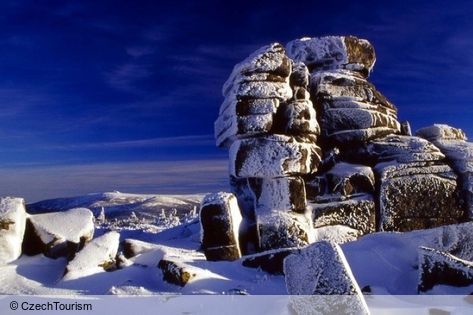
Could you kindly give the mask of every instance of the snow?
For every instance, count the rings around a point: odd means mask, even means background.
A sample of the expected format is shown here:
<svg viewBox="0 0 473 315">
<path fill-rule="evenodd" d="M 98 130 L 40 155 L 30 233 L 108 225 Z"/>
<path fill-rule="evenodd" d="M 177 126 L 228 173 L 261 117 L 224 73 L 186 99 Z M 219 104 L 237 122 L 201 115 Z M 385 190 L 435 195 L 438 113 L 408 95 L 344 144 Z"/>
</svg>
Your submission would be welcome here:
<svg viewBox="0 0 473 315">
<path fill-rule="evenodd" d="M 93 214 L 89 209 L 83 208 L 76 208 L 64 212 L 60 212 L 32 215 L 28 218 L 33 226 L 36 233 L 44 244 L 61 243 L 68 241 L 79 244 L 82 237 L 86 241 L 93 239 L 94 229 Z"/>
<path fill-rule="evenodd" d="M 444 124 L 434 124 L 434 125 L 426 127 L 419 129 L 416 133 L 417 136 L 424 138 L 430 141 L 443 140 L 457 140 L 466 141 L 467 139 L 466 135 L 461 129 L 452 127 L 448 125 Z"/>
<path fill-rule="evenodd" d="M 250 98 L 259 99 L 272 98 L 276 98 L 282 101 L 290 99 L 293 95 L 292 90 L 288 82 L 281 82 L 259 81 L 254 81 L 250 82 L 244 82 L 232 88 L 225 97 L 232 99 Z"/>
<path fill-rule="evenodd" d="M 352 312 L 365 314 L 369 313 L 368 308 L 358 285 L 352 273 L 341 248 L 337 244 L 325 241 L 321 241 L 310 245 L 287 257 L 284 261 L 284 269 L 287 291 L 289 295 L 353 295 L 358 298 L 351 301 L 351 305 L 347 306 L 341 305 L 340 307 L 349 307 Z M 315 311 L 323 314 L 328 310 L 332 309 L 333 305 L 314 304 L 304 305 L 297 303 L 295 307 L 311 308 L 315 308 Z M 342 303 L 341 299 L 338 303 Z"/>
<path fill-rule="evenodd" d="M 24 201 L 22 198 L 5 197 L 0 199 L 0 265 L 16 260 L 21 254 L 23 237 L 25 230 L 26 215 Z"/>
<path fill-rule="evenodd" d="M 286 55 L 283 47 L 278 43 L 274 43 L 262 47 L 251 54 L 244 60 L 236 65 L 235 66 L 231 74 L 225 83 L 222 90 L 224 97 L 227 91 L 238 81 L 238 76 L 256 73 L 275 73 L 281 75 L 289 76 L 290 71 L 290 62 Z M 285 71 L 287 67 L 289 71 Z"/>
<path fill-rule="evenodd" d="M 268 135 L 270 136 L 248 139 L 243 139 L 235 141 L 230 148 L 230 174 L 237 177 L 274 177 L 312 173 L 316 171 L 316 167 L 321 159 L 320 154 L 320 150 L 315 144 L 309 143 L 297 142 L 294 138 L 281 135 Z"/>
<path fill-rule="evenodd" d="M 310 100 L 298 100 L 296 101 L 292 101 L 288 103 L 283 105 L 282 119 L 283 123 L 283 132 L 286 134 L 293 134 L 297 135 L 302 134 L 313 134 L 317 135 L 320 134 L 320 128 L 316 118 L 316 113 L 312 103 Z"/>
<path fill-rule="evenodd" d="M 78 253 L 76 255 L 73 260 L 68 263 L 63 280 L 67 282 L 68 281 L 89 276 L 97 273 L 104 272 L 109 263 L 113 263 L 118 252 L 120 233 L 113 231 L 105 234 L 93 240 L 89 243 Z"/>
</svg>

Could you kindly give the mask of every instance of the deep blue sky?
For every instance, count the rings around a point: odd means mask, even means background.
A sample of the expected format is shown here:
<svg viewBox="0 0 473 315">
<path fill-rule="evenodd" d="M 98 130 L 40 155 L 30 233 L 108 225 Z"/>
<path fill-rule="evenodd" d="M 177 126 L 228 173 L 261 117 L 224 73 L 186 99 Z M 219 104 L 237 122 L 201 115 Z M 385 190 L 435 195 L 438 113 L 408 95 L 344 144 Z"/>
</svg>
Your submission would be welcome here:
<svg viewBox="0 0 473 315">
<path fill-rule="evenodd" d="M 370 40 L 375 47 L 378 59 L 370 79 L 398 108 L 400 120 L 409 120 L 414 129 L 436 122 L 448 123 L 461 128 L 473 138 L 473 4 L 468 1 L 429 1 L 237 1 L 1 1 L 0 10 L 0 196 L 9 194 L 26 197 L 28 201 L 114 189 L 131 192 L 164 193 L 200 192 L 226 188 L 226 151 L 214 147 L 213 126 L 222 98 L 220 88 L 234 65 L 258 47 L 274 41 L 286 42 L 302 36 L 343 35 L 351 34 Z"/>
</svg>

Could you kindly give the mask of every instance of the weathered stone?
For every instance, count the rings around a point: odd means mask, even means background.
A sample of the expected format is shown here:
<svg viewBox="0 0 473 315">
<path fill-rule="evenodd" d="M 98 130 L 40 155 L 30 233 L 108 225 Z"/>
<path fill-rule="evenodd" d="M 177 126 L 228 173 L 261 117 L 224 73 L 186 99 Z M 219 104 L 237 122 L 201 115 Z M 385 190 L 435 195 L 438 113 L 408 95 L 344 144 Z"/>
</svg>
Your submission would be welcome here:
<svg viewBox="0 0 473 315">
<path fill-rule="evenodd" d="M 332 104 L 328 106 L 341 108 L 348 107 L 357 107 L 376 106 L 383 113 L 397 114 L 397 109 L 387 98 L 378 91 L 373 84 L 362 78 L 355 75 L 352 71 L 335 70 L 331 71 L 317 72 L 312 74 L 311 79 L 311 94 L 315 100 L 316 110 L 325 101 Z"/>
<path fill-rule="evenodd" d="M 410 136 L 414 135 L 412 133 L 411 127 L 409 121 L 403 121 L 401 124 L 401 135 Z"/>
<path fill-rule="evenodd" d="M 89 209 L 83 208 L 76 208 L 63 212 L 59 212 L 31 215 L 27 218 L 26 229 L 23 245 L 23 252 L 28 255 L 36 255 L 42 253 L 51 258 L 64 257 L 72 259 L 76 253 L 82 249 L 86 243 L 92 239 L 94 234 L 94 219 L 93 214 Z"/>
<path fill-rule="evenodd" d="M 267 134 L 271 131 L 273 124 L 273 114 L 269 113 L 269 114 L 238 116 L 233 116 L 226 118 L 220 115 L 215 122 L 215 137 L 217 146 L 223 146 L 228 147 L 238 138 L 258 135 Z"/>
<path fill-rule="evenodd" d="M 442 124 L 435 124 L 430 126 L 419 129 L 416 133 L 417 136 L 424 138 L 430 141 L 443 140 L 455 140 L 466 141 L 467 139 L 466 134 L 461 129 L 452 127 L 448 125 Z"/>
<path fill-rule="evenodd" d="M 400 163 L 421 162 L 440 161 L 444 159 L 445 157 L 436 146 L 422 138 L 397 135 L 390 135 L 384 138 L 371 141 L 367 146 L 367 150 L 369 154 L 377 158 L 378 162 L 387 161 L 396 161 Z"/>
<path fill-rule="evenodd" d="M 291 212 L 273 211 L 272 212 L 257 216 L 258 228 L 260 240 L 260 250 L 264 251 L 273 249 L 293 247 L 301 247 L 311 243 L 313 238 L 313 228 L 308 215 Z"/>
<path fill-rule="evenodd" d="M 242 258 L 242 265 L 246 267 L 255 268 L 259 268 L 262 270 L 271 274 L 283 274 L 283 263 L 285 258 L 289 255 L 298 251 L 294 248 L 284 248 L 282 249 L 271 250 L 249 256 L 247 256 Z"/>
<path fill-rule="evenodd" d="M 382 127 L 390 128 L 394 130 L 400 130 L 400 125 L 396 118 L 396 117 L 379 112 L 375 110 L 371 110 L 354 108 L 336 108 L 334 109 L 326 109 L 321 112 L 321 124 L 324 131 L 328 136 L 341 130 L 352 130 Z"/>
<path fill-rule="evenodd" d="M 26 214 L 24 200 L 20 198 L 4 197 L 6 198 L 0 198 L 0 265 L 14 261 L 22 254 L 22 245 L 25 229 Z"/>
<path fill-rule="evenodd" d="M 125 258 L 131 258 L 148 251 L 150 251 L 157 248 L 159 246 L 158 245 L 138 240 L 132 239 L 125 239 L 121 244 Z"/>
<path fill-rule="evenodd" d="M 465 141 L 467 138 L 464 132 L 460 129 L 454 128 L 447 125 L 434 125 L 432 126 L 420 129 L 416 134 L 433 142 L 446 157 L 453 170 L 458 174 L 459 180 L 459 186 L 462 192 L 462 199 L 465 205 L 466 214 L 469 219 L 473 219 L 473 143 L 467 142 Z"/>
<path fill-rule="evenodd" d="M 376 216 L 375 203 L 371 195 L 364 195 L 342 201 L 337 201 L 326 203 L 309 203 L 308 207 L 311 211 L 315 228 L 333 225 L 344 225 L 357 230 L 364 234 L 375 232 L 376 228 Z"/>
<path fill-rule="evenodd" d="M 464 213 L 459 203 L 456 176 L 447 165 L 434 166 L 410 167 L 406 165 L 398 165 L 394 163 L 384 163 L 377 165 L 375 169 L 380 180 L 379 195 L 379 212 L 380 229 L 387 231 L 408 231 L 413 229 L 434 227 L 438 224 L 461 222 L 463 217 Z"/>
<path fill-rule="evenodd" d="M 247 139 L 243 139 L 235 141 L 230 148 L 230 175 L 238 177 L 278 177 L 305 174 L 313 173 L 317 170 L 317 166 L 320 161 L 320 149 L 316 144 L 299 142 L 291 137 L 279 135 L 271 135 L 262 137 Z"/>
<path fill-rule="evenodd" d="M 254 196 L 255 210 L 257 215 L 267 213 L 274 210 L 287 211 L 293 211 L 303 213 L 306 211 L 306 198 L 305 187 L 303 179 L 299 177 L 280 177 L 276 178 L 248 178 L 248 184 Z"/>
<path fill-rule="evenodd" d="M 314 233 L 315 237 L 314 242 L 325 241 L 332 242 L 338 244 L 343 244 L 349 242 L 355 241 L 364 234 L 362 231 L 343 225 L 327 225 L 329 226 L 318 227 L 314 229 Z"/>
<path fill-rule="evenodd" d="M 264 114 L 268 114 L 272 113 L 275 114 L 279 105 L 280 101 L 275 98 L 270 98 L 266 99 L 248 99 L 244 100 L 226 99 L 220 108 L 220 115 L 226 118 L 234 116 L 259 115 Z"/>
<path fill-rule="evenodd" d="M 68 264 L 66 267 L 65 274 L 62 280 L 72 280 L 108 270 L 115 265 L 115 258 L 118 251 L 120 234 L 118 232 L 112 231 L 92 240 L 79 252 L 75 256 Z"/>
<path fill-rule="evenodd" d="M 238 205 L 237 200 L 233 194 L 220 192 L 220 193 L 209 194 L 205 196 L 202 202 L 200 212 L 201 234 L 202 247 L 208 260 L 234 260 L 241 257 L 241 253 L 238 238 L 239 227 L 242 219 Z"/>
<path fill-rule="evenodd" d="M 337 304 L 314 303 L 310 305 L 311 309 L 314 313 L 320 313 L 324 314 L 328 311 L 333 311 L 333 307 L 337 306 L 339 309 L 343 309 L 351 314 L 369 314 L 368 309 L 360 289 L 356 281 L 341 249 L 338 244 L 322 241 L 310 245 L 287 257 L 284 261 L 284 271 L 287 291 L 289 295 L 351 295 L 355 297 L 354 299 L 344 299 L 340 297 Z M 301 307 L 297 299 L 293 301 L 293 306 L 297 307 Z M 348 301 L 349 305 L 343 305 Z"/>
<path fill-rule="evenodd" d="M 346 196 L 359 193 L 371 193 L 374 191 L 375 181 L 373 170 L 368 166 L 339 162 L 325 174 L 327 181 L 329 193 L 337 193 Z"/>
<path fill-rule="evenodd" d="M 362 75 L 367 76 L 371 70 L 376 60 L 374 48 L 367 40 L 357 38 L 353 36 L 326 36 L 328 37 L 312 38 L 306 37 L 289 42 L 286 47 L 288 55 L 296 61 L 305 63 L 311 71 L 317 71 L 333 69 L 347 69 L 355 71 L 359 71 Z"/>
<path fill-rule="evenodd" d="M 291 89 L 289 83 L 285 82 L 254 81 L 253 81 L 249 82 L 243 82 L 236 86 L 234 86 L 232 90 L 230 90 L 226 96 L 230 99 L 234 99 L 238 100 L 243 99 L 257 99 L 276 98 L 282 101 L 292 98 L 293 94 Z"/>
<path fill-rule="evenodd" d="M 309 79 L 310 75 L 309 71 L 307 67 L 304 63 L 300 62 L 294 62 L 292 69 L 292 71 L 290 77 L 290 84 L 292 88 L 297 87 L 307 87 L 309 84 Z"/>
<path fill-rule="evenodd" d="M 300 100 L 298 101 L 291 101 L 291 102 L 282 104 L 279 109 L 275 119 L 275 123 L 276 127 L 280 133 L 292 135 L 299 135 L 312 134 L 316 135 L 320 134 L 320 128 L 316 118 L 316 114 L 311 101 L 309 100 Z"/>
<path fill-rule="evenodd" d="M 237 78 L 243 75 L 246 76 L 250 76 L 256 74 L 269 74 L 281 77 L 287 77 L 290 75 L 292 68 L 290 59 L 286 55 L 284 47 L 278 43 L 272 43 L 272 44 L 262 47 L 248 56 L 247 58 L 235 66 L 230 76 L 224 85 L 223 90 L 224 96 L 228 90 L 234 85 Z"/>
<path fill-rule="evenodd" d="M 419 247 L 419 278 L 418 291 L 425 292 L 437 285 L 449 285 L 459 287 L 473 285 L 473 262 L 464 260 L 445 252 L 426 247 Z"/>
<path fill-rule="evenodd" d="M 196 272 L 182 264 L 172 261 L 165 259 L 161 259 L 158 264 L 158 268 L 162 270 L 163 276 L 163 280 L 170 283 L 183 287 L 196 276 Z"/>
</svg>

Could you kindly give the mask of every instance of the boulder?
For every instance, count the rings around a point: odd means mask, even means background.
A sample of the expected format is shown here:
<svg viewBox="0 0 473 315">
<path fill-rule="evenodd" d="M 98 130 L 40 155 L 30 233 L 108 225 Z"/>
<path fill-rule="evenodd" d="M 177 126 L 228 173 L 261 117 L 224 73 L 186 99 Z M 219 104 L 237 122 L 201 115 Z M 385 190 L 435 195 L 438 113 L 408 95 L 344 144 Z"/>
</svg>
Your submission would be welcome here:
<svg viewBox="0 0 473 315">
<path fill-rule="evenodd" d="M 115 259 L 118 251 L 120 234 L 114 231 L 112 231 L 92 240 L 79 252 L 75 256 L 68 264 L 66 267 L 65 274 L 62 280 L 71 280 L 88 276 L 97 273 L 113 269 L 115 264 Z"/>
<path fill-rule="evenodd" d="M 205 253 L 207 260 L 235 260 L 241 258 L 241 253 L 239 245 L 239 239 L 238 235 L 240 224 L 242 220 L 236 197 L 230 193 L 219 192 L 206 195 L 202 201 L 200 211 L 201 237 L 202 247 Z"/>
<path fill-rule="evenodd" d="M 274 210 L 287 211 L 293 211 L 303 213 L 306 211 L 306 195 L 304 181 L 301 177 L 278 177 L 276 178 L 248 178 L 248 184 L 254 196 L 254 204 L 256 215 L 267 213 Z"/>
<path fill-rule="evenodd" d="M 451 254 L 427 247 L 419 247 L 419 279 L 418 292 L 425 292 L 440 284 L 459 287 L 473 285 L 473 262 L 461 259 Z"/>
<path fill-rule="evenodd" d="M 320 149 L 317 145 L 310 143 L 298 142 L 295 138 L 281 135 L 270 135 L 262 137 L 236 140 L 230 148 L 230 175 L 237 177 L 279 177 L 295 175 L 307 174 L 316 172 L 318 163 L 320 162 Z"/>
<path fill-rule="evenodd" d="M 423 128 L 417 131 L 417 135 L 427 139 L 437 146 L 446 157 L 453 170 L 458 174 L 459 180 L 459 185 L 462 192 L 462 197 L 466 210 L 466 214 L 469 219 L 473 219 L 473 143 L 470 142 L 466 142 L 467 138 L 464 132 L 460 129 L 454 128 L 447 125 L 434 125 L 429 127 Z"/>
<path fill-rule="evenodd" d="M 327 37 L 313 38 L 306 37 L 289 42 L 286 46 L 288 56 L 298 62 L 302 62 L 307 65 L 311 72 L 333 69 L 347 69 L 357 71 L 364 76 L 368 76 L 371 71 L 376 59 L 373 46 L 366 40 L 357 38 L 353 36 L 325 36 Z"/>
<path fill-rule="evenodd" d="M 348 196 L 360 193 L 373 193 L 375 186 L 375 177 L 372 168 L 368 166 L 343 162 L 339 162 L 332 168 L 325 173 L 327 180 L 328 193 L 337 193 L 341 195 Z"/>
<path fill-rule="evenodd" d="M 283 274 L 283 263 L 285 258 L 289 255 L 297 252 L 297 248 L 283 248 L 281 249 L 271 250 L 256 254 L 248 256 L 242 257 L 242 265 L 246 267 L 253 268 L 259 268 L 262 270 L 271 274 Z"/>
<path fill-rule="evenodd" d="M 397 135 L 390 135 L 383 138 L 370 141 L 368 144 L 366 149 L 369 155 L 377 159 L 378 163 L 385 161 L 395 161 L 399 163 L 424 162 L 441 161 L 445 159 L 444 154 L 435 145 L 424 139 L 418 137 Z"/>
<path fill-rule="evenodd" d="M 155 249 L 159 247 L 159 245 L 154 244 L 138 240 L 132 239 L 126 239 L 120 244 L 123 251 L 123 253 L 124 257 L 128 259 L 136 256 L 145 252 L 147 252 Z"/>
<path fill-rule="evenodd" d="M 405 231 L 430 228 L 437 226 L 462 222 L 465 211 L 461 208 L 457 185 L 457 177 L 448 165 L 434 165 L 430 166 L 411 164 L 397 164 L 397 162 L 387 162 L 378 164 L 375 169 L 379 179 L 379 229 L 386 231 Z"/>
<path fill-rule="evenodd" d="M 23 244 L 23 252 L 28 255 L 36 255 L 42 253 L 50 258 L 65 257 L 72 259 L 76 253 L 84 247 L 85 243 L 90 241 L 93 237 L 94 233 L 94 219 L 93 214 L 89 209 L 83 208 L 77 208 L 62 212 L 58 212 L 30 215 L 27 220 L 25 236 Z"/>
<path fill-rule="evenodd" d="M 224 102 L 221 106 L 219 115 L 223 116 L 225 118 L 229 118 L 235 116 L 260 115 L 263 114 L 275 114 L 279 106 L 280 102 L 277 98 L 267 98 L 265 99 L 245 99 L 241 100 L 227 99 Z"/>
<path fill-rule="evenodd" d="M 219 116 L 215 122 L 215 135 L 217 146 L 228 146 L 238 138 L 258 135 L 267 134 L 272 130 L 273 124 L 273 116 L 272 112 L 267 114 L 241 116 L 231 116 L 229 117 Z"/>
<path fill-rule="evenodd" d="M 309 203 L 308 207 L 312 213 L 313 223 L 314 227 L 317 228 L 334 225 L 342 225 L 359 231 L 360 235 L 371 233 L 376 231 L 376 212 L 375 203 L 372 196 L 368 194 L 364 194 L 347 200 L 340 200 L 324 203 Z"/>
<path fill-rule="evenodd" d="M 279 108 L 278 112 L 275 118 L 275 129 L 280 133 L 290 135 L 301 135 L 312 134 L 316 135 L 320 134 L 320 128 L 316 118 L 316 113 L 310 100 L 298 100 L 282 104 Z"/>
<path fill-rule="evenodd" d="M 314 230 L 314 236 L 315 234 L 314 242 L 325 241 L 332 242 L 338 244 L 343 244 L 349 242 L 355 241 L 356 240 L 363 235 L 363 232 L 344 225 L 328 225 L 330 226 L 316 227 Z"/>
<path fill-rule="evenodd" d="M 161 259 L 158 264 L 158 268 L 162 271 L 164 281 L 183 287 L 196 276 L 196 272 L 189 267 L 181 263 L 165 259 Z"/>
<path fill-rule="evenodd" d="M 409 121 L 404 121 L 402 122 L 401 123 L 401 135 L 410 136 L 414 135 L 412 133 L 411 127 Z"/>
<path fill-rule="evenodd" d="M 294 62 L 293 65 L 292 70 L 289 81 L 290 82 L 290 86 L 294 89 L 294 87 L 304 87 L 304 88 L 308 87 L 309 83 L 310 74 L 308 69 L 306 65 L 302 62 Z"/>
<path fill-rule="evenodd" d="M 286 55 L 284 47 L 278 43 L 272 43 L 272 44 L 262 47 L 248 56 L 247 58 L 235 66 L 231 74 L 223 86 L 223 95 L 225 96 L 230 88 L 235 85 L 235 81 L 241 76 L 249 76 L 257 74 L 270 74 L 274 76 L 278 76 L 284 78 L 288 77 L 291 73 L 292 67 L 290 59 Z"/>
<path fill-rule="evenodd" d="M 265 251 L 274 249 L 294 247 L 301 247 L 313 242 L 313 230 L 309 214 L 300 214 L 292 212 L 275 211 L 263 214 L 257 216 L 258 229 L 260 242 L 259 245 L 261 251 Z"/>
<path fill-rule="evenodd" d="M 284 261 L 284 271 L 287 291 L 289 295 L 350 295 L 354 297 L 353 299 L 344 299 L 341 297 L 337 300 L 330 300 L 336 304 L 325 305 L 324 303 L 315 303 L 310 307 L 314 307 L 311 312 L 324 314 L 329 310 L 333 311 L 333 307 L 337 307 L 346 311 L 349 310 L 351 314 L 368 314 L 368 308 L 362 294 L 343 253 L 339 245 L 326 241 L 322 241 L 310 245 L 287 257 Z M 301 304 L 294 300 L 293 307 L 301 307 Z M 348 302 L 350 305 L 343 305 Z"/>
<path fill-rule="evenodd" d="M 4 198 L 0 198 L 0 265 L 9 263 L 17 259 L 22 254 L 22 245 L 25 229 L 26 215 L 24 199 L 20 198 L 6 197 Z"/>
<path fill-rule="evenodd" d="M 284 101 L 289 99 L 293 97 L 293 93 L 288 82 L 255 81 L 249 82 L 243 82 L 240 84 L 233 87 L 225 96 L 231 100 L 254 99 L 260 99 L 275 98 Z"/>
</svg>

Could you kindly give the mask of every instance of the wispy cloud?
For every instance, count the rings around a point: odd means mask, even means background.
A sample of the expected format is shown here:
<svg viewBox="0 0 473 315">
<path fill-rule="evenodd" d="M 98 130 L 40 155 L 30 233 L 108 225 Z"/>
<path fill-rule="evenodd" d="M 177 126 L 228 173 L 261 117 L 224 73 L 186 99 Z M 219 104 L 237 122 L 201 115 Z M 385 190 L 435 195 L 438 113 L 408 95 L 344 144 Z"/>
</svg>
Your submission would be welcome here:
<svg viewBox="0 0 473 315">
<path fill-rule="evenodd" d="M 117 67 L 111 72 L 107 74 L 107 80 L 110 85 L 114 88 L 125 91 L 130 92 L 137 91 L 136 85 L 139 81 L 147 78 L 151 76 L 152 72 L 150 69 L 151 65 L 147 64 L 142 64 L 134 63 L 130 62 Z"/>
<path fill-rule="evenodd" d="M 223 190 L 228 190 L 228 173 L 227 160 L 216 160 L 167 161 L 147 162 L 112 163 L 100 164 L 57 166 L 32 166 L 1 168 L 2 176 L 0 180 L 0 191 L 2 196 L 11 195 L 23 197 L 29 202 L 58 197 L 62 197 L 117 190 L 122 192 L 139 193 L 165 193 L 170 194 L 193 193 L 200 193 Z"/>
</svg>

